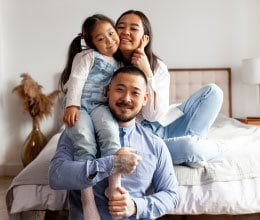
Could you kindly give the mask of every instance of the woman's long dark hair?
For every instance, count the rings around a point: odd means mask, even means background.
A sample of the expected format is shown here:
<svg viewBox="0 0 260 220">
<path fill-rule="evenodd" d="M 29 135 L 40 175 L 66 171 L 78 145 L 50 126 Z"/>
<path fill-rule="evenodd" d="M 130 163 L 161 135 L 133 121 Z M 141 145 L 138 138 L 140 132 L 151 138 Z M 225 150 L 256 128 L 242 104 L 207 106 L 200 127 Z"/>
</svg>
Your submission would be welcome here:
<svg viewBox="0 0 260 220">
<path fill-rule="evenodd" d="M 157 65 L 157 62 L 159 58 L 152 52 L 152 45 L 153 35 L 151 25 L 149 20 L 145 14 L 143 12 L 135 10 L 129 10 L 120 15 L 116 22 L 116 28 L 121 18 L 126 15 L 130 14 L 134 14 L 138 16 L 141 20 L 143 25 L 144 30 L 144 34 L 149 36 L 149 41 L 146 47 L 145 48 L 145 53 L 149 61 L 152 71 L 154 71 Z M 119 49 L 119 51 L 116 54 L 116 59 L 124 62 L 124 59 L 122 54 Z M 128 65 L 129 65 L 129 62 L 128 64 L 127 61 L 123 64 Z"/>
<path fill-rule="evenodd" d="M 64 69 L 61 74 L 61 76 L 59 82 L 60 87 L 63 92 L 65 92 L 64 90 L 64 86 L 68 80 L 71 73 L 71 71 L 73 60 L 76 54 L 85 49 L 83 48 L 82 50 L 81 40 L 84 40 L 86 45 L 90 48 L 97 50 L 96 49 L 96 48 L 92 41 L 92 35 L 91 35 L 95 27 L 101 22 L 109 22 L 114 28 L 114 23 L 111 19 L 104 15 L 100 14 L 95 14 L 85 19 L 82 25 L 82 32 L 78 36 L 74 38 L 70 45 L 68 50 L 67 61 Z"/>
</svg>

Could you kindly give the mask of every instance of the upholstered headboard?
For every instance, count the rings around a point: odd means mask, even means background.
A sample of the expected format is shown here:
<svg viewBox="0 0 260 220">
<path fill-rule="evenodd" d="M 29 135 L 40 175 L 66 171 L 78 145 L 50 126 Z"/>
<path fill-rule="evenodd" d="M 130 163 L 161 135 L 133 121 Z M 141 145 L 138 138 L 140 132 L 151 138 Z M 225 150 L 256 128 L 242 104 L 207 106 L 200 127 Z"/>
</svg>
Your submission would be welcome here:
<svg viewBox="0 0 260 220">
<path fill-rule="evenodd" d="M 179 103 L 183 101 L 188 97 L 194 92 L 198 90 L 204 85 L 211 83 L 217 84 L 222 90 L 224 94 L 223 106 L 222 107 L 221 112 L 227 116 L 232 117 L 231 100 L 231 68 L 191 68 L 187 69 L 168 69 L 171 76 L 171 80 L 170 103 Z"/>
</svg>

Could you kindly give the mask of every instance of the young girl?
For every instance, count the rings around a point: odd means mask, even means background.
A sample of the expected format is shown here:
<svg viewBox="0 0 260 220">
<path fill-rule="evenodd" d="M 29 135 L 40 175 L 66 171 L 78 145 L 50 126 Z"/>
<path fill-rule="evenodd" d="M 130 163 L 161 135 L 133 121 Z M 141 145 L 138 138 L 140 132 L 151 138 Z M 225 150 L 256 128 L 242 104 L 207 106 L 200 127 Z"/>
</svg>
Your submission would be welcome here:
<svg viewBox="0 0 260 220">
<path fill-rule="evenodd" d="M 119 68 L 120 64 L 113 57 L 119 45 L 119 38 L 115 30 L 112 20 L 105 16 L 100 14 L 96 14 L 87 18 L 82 25 L 82 33 L 73 40 L 70 46 L 67 63 L 65 68 L 61 76 L 60 82 L 62 90 L 66 90 L 65 102 L 64 121 L 67 125 L 66 132 L 74 144 L 75 151 L 74 160 L 85 161 L 89 159 L 94 159 L 97 152 L 97 145 L 102 157 L 113 154 L 121 148 L 120 144 L 117 121 L 115 121 L 106 104 L 107 100 L 105 94 L 105 90 L 110 81 L 111 77 L 115 70 Z M 95 203 L 92 188 L 90 187 L 81 191 L 81 196 L 83 209 L 84 219 L 100 219 Z M 108 196 L 115 195 L 117 187 L 121 185 L 121 173 L 116 173 L 108 178 L 109 183 Z M 82 50 L 81 44 L 81 40 L 84 40 L 89 49 Z M 148 40 L 144 38 L 141 46 L 142 50 Z M 94 182 L 94 173 L 92 178 Z"/>
<path fill-rule="evenodd" d="M 106 105 L 105 89 L 109 82 L 111 77 L 115 70 L 119 68 L 119 63 L 112 56 L 117 50 L 119 43 L 119 38 L 115 30 L 113 21 L 105 16 L 100 14 L 96 14 L 87 18 L 82 25 L 82 33 L 73 40 L 70 46 L 67 64 L 61 76 L 60 82 L 63 90 L 67 86 L 67 92 L 65 98 L 65 103 L 64 121 L 67 125 L 66 132 L 73 142 L 75 150 L 74 159 L 76 160 L 85 161 L 89 159 L 94 159 L 97 152 L 97 146 L 100 148 L 101 156 L 112 155 L 121 147 L 119 143 L 118 126 Z M 84 219 L 100 219 L 95 203 L 92 188 L 89 187 L 81 191 L 82 202 L 83 206 Z M 109 180 L 110 186 L 114 185 L 116 188 L 120 183 L 120 177 L 114 174 Z M 86 50 L 82 50 L 81 45 L 83 39 L 90 49 Z M 97 135 L 97 143 L 94 136 Z M 116 183 L 112 183 L 115 178 Z"/>
</svg>

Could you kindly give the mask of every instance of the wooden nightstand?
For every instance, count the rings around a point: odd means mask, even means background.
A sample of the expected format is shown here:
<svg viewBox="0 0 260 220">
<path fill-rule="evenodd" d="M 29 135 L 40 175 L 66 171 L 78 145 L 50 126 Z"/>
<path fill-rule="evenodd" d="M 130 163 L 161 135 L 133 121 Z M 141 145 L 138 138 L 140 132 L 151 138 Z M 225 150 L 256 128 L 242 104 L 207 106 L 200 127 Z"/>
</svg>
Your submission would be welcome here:
<svg viewBox="0 0 260 220">
<path fill-rule="evenodd" d="M 260 118 L 256 117 L 249 117 L 245 118 L 241 119 L 243 118 L 238 118 L 236 119 L 246 124 L 255 125 L 260 125 Z"/>
</svg>

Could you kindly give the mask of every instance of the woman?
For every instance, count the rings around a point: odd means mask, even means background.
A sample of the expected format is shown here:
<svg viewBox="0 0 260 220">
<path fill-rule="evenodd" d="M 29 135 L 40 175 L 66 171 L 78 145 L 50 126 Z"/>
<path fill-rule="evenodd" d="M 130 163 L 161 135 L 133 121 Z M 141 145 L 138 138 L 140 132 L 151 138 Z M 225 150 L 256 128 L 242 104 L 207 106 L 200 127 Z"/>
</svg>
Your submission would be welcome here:
<svg viewBox="0 0 260 220">
<path fill-rule="evenodd" d="M 149 100 L 146 106 L 142 110 L 142 115 L 146 119 L 142 121 L 142 125 L 151 130 L 157 135 L 164 139 L 170 151 L 174 164 L 185 164 L 191 167 L 196 167 L 205 166 L 207 161 L 219 155 L 222 152 L 218 144 L 205 139 L 208 130 L 215 120 L 220 110 L 223 99 L 223 94 L 220 88 L 213 84 L 207 85 L 193 95 L 186 101 L 179 105 L 169 105 L 169 94 L 170 76 L 167 67 L 152 51 L 152 31 L 150 23 L 148 19 L 141 11 L 130 10 L 123 13 L 118 19 L 116 23 L 116 27 L 120 40 L 119 51 L 116 56 L 126 65 L 132 64 L 144 71 L 149 81 Z M 144 35 L 149 35 L 149 42 L 145 48 L 145 53 L 138 48 Z"/>
</svg>

